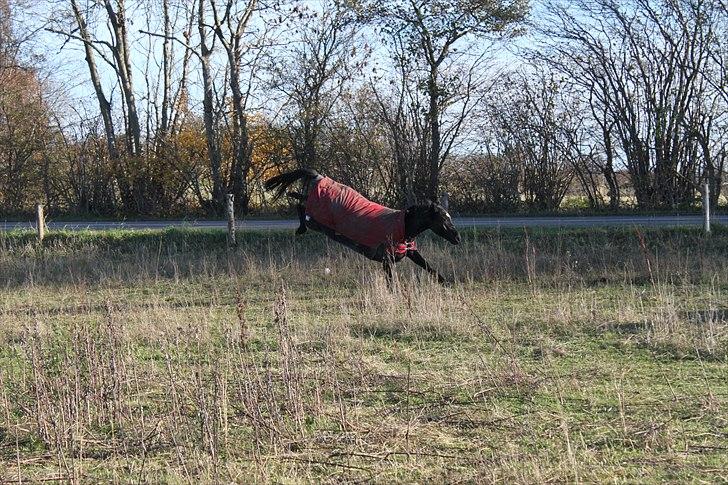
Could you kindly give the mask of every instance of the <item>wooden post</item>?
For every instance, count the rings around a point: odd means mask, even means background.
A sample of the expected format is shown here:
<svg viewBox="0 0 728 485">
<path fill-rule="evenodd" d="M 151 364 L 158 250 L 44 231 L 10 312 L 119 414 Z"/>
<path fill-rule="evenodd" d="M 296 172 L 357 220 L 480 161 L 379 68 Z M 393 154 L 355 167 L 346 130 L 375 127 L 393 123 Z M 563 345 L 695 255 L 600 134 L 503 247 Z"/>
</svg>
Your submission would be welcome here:
<svg viewBox="0 0 728 485">
<path fill-rule="evenodd" d="M 46 226 L 45 224 L 44 209 L 42 204 L 37 204 L 37 229 L 39 242 L 43 242 L 45 235 Z"/>
<path fill-rule="evenodd" d="M 235 216 L 234 209 L 234 194 L 226 194 L 226 211 L 228 223 L 228 234 L 227 239 L 228 247 L 234 247 L 237 245 L 236 240 Z"/>
<path fill-rule="evenodd" d="M 441 195 L 440 200 L 440 205 L 447 211 L 449 211 L 449 195 L 446 191 Z"/>
<path fill-rule="evenodd" d="M 703 200 L 702 200 L 704 216 L 704 229 L 706 234 L 711 234 L 711 226 L 710 199 L 710 187 L 709 182 L 710 181 L 706 180 L 703 190 Z"/>
</svg>

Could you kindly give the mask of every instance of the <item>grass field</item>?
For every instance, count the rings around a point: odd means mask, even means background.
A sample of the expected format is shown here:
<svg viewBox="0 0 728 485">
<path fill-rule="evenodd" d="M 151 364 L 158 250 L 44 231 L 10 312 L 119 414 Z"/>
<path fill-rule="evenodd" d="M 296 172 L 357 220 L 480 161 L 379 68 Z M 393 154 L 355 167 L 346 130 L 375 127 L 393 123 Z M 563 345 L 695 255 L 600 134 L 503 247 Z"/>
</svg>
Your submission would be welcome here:
<svg viewBox="0 0 728 485">
<path fill-rule="evenodd" d="M 0 483 L 64 480 L 82 483 L 333 482 L 727 482 L 728 474 L 728 230 L 719 227 L 708 239 L 695 230 L 466 231 L 458 248 L 427 238 L 420 243 L 423 253 L 457 282 L 444 289 L 422 277 L 409 262 L 398 266 L 399 288 L 388 292 L 379 267 L 310 234 L 298 239 L 287 233 L 245 233 L 240 249 L 226 251 L 223 232 L 188 231 L 51 234 L 41 249 L 29 233 L 0 234 Z"/>
</svg>

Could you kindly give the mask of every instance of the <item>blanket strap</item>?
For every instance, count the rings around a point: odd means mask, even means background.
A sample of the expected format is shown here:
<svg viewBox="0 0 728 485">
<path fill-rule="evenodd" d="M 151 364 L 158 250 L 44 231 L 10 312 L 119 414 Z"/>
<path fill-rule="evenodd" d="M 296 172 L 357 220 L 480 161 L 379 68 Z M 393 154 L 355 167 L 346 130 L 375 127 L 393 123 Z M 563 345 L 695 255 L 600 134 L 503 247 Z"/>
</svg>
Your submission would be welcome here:
<svg viewBox="0 0 728 485">
<path fill-rule="evenodd" d="M 417 250 L 417 245 L 415 240 L 411 240 L 398 243 L 394 243 L 390 244 L 387 250 L 391 255 L 398 256 L 405 256 L 408 250 Z"/>
</svg>

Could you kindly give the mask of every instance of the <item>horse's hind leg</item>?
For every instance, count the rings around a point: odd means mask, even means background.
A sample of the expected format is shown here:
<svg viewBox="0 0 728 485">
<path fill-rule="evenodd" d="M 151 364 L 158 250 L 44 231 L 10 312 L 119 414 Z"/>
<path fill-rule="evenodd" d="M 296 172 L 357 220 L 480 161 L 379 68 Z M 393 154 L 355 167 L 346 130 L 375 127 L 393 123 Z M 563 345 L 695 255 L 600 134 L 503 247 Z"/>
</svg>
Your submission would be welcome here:
<svg viewBox="0 0 728 485">
<path fill-rule="evenodd" d="M 302 235 L 307 231 L 306 222 L 305 208 L 303 202 L 306 199 L 303 195 L 297 192 L 289 191 L 286 195 L 291 198 L 299 201 L 296 207 L 300 225 L 296 231 L 296 235 Z"/>
</svg>

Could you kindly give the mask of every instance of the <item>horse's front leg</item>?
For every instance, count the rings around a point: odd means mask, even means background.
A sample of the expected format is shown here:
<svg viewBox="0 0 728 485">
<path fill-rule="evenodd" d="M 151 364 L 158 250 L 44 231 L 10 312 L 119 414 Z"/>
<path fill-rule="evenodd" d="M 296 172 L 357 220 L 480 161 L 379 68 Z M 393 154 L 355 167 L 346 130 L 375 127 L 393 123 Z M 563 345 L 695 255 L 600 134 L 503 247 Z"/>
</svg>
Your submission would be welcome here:
<svg viewBox="0 0 728 485">
<path fill-rule="evenodd" d="M 430 274 L 437 278 L 438 283 L 443 284 L 447 283 L 447 280 L 436 271 L 424 258 L 417 250 L 408 250 L 407 253 L 407 257 L 420 267 L 424 269 Z"/>
</svg>

